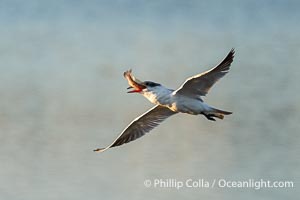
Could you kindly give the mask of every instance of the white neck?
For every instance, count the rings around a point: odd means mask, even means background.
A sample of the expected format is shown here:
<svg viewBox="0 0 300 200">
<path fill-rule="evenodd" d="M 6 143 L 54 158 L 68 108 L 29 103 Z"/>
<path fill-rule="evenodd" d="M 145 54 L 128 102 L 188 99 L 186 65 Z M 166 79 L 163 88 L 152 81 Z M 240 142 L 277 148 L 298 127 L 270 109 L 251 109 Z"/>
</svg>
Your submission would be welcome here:
<svg viewBox="0 0 300 200">
<path fill-rule="evenodd" d="M 171 104 L 172 98 L 172 94 L 173 90 L 168 89 L 163 86 L 157 86 L 159 87 L 154 87 L 149 90 L 142 92 L 142 95 L 146 98 L 151 102 L 155 104 L 163 105 L 167 105 Z"/>
</svg>

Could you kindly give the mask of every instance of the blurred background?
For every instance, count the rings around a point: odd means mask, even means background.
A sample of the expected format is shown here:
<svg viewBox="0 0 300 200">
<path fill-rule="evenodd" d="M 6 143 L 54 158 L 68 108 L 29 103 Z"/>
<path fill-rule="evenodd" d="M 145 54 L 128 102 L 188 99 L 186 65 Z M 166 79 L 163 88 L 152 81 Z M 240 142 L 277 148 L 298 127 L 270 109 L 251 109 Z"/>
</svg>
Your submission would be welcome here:
<svg viewBox="0 0 300 200">
<path fill-rule="evenodd" d="M 177 199 L 187 198 L 192 199 L 295 199 L 299 196 L 300 168 L 300 103 L 299 82 L 300 70 L 300 50 L 299 1 L 240 1 L 236 0 L 222 1 L 171 0 L 161 1 L 121 1 L 80 1 L 0 0 L 0 96 L 0 199 L 18 200 L 89 199 Z M 168 119 L 164 123 L 142 138 L 122 147 L 112 149 L 102 154 L 93 153 L 92 149 L 110 144 L 131 121 L 152 106 L 143 96 L 126 93 L 127 82 L 121 74 L 131 67 L 135 76 L 142 80 L 151 80 L 175 89 L 189 76 L 202 72 L 219 63 L 233 46 L 236 50 L 236 56 L 229 74 L 216 84 L 204 100 L 215 107 L 234 112 L 229 116 L 216 122 L 208 121 L 204 117 L 179 114 Z M 235 189 L 223 188 L 208 189 L 204 188 L 145 188 L 143 180 L 168 179 L 185 180 L 190 178 L 211 180 L 222 178 L 229 180 L 285 180 L 294 181 L 294 188 Z"/>
</svg>

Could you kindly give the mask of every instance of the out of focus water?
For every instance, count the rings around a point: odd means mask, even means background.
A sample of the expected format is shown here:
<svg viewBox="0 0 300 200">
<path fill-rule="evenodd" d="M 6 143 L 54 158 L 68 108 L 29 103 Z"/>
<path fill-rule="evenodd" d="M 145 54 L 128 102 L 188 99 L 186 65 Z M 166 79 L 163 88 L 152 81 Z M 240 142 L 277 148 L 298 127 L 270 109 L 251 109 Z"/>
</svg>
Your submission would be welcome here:
<svg viewBox="0 0 300 200">
<path fill-rule="evenodd" d="M 117 1 L 30 1 L 0 1 L 0 96 L 0 199 L 18 200 L 89 199 L 233 199 L 295 199 L 299 196 L 300 164 L 299 112 L 300 40 L 299 11 L 300 5 L 298 1 Z M 169 119 L 145 137 L 122 147 L 112 149 L 102 154 L 91 152 L 94 148 L 107 146 L 132 119 L 151 107 L 150 103 L 141 96 L 126 93 L 127 82 L 122 76 L 123 71 L 132 68 L 137 78 L 159 82 L 171 88 L 176 88 L 188 77 L 208 69 L 218 63 L 232 47 L 236 47 L 236 56 L 230 73 L 214 86 L 205 100 L 216 107 L 235 112 L 223 121 L 211 122 L 200 116 L 177 115 Z M 209 181 L 221 178 L 232 180 L 294 180 L 294 188 L 266 188 L 258 190 L 248 188 L 183 188 L 179 190 L 172 188 L 146 188 L 143 183 L 147 179 L 169 179 L 181 180 L 192 179 L 205 179 Z"/>
</svg>

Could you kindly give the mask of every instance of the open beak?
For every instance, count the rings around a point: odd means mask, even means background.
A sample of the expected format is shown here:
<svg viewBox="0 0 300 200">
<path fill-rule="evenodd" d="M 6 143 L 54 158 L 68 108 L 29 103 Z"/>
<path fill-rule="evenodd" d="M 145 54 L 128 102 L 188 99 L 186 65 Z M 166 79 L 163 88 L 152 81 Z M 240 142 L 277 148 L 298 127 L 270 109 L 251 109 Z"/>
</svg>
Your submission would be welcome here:
<svg viewBox="0 0 300 200">
<path fill-rule="evenodd" d="M 130 86 L 130 87 L 127 88 L 130 89 L 134 89 L 127 92 L 128 93 L 139 93 L 145 88 L 147 87 L 140 85 L 142 86 L 135 87 L 135 88 Z"/>
<path fill-rule="evenodd" d="M 142 91 L 142 90 L 146 88 L 146 87 L 143 82 L 137 79 L 131 74 L 131 70 L 127 70 L 129 71 L 124 72 L 124 76 L 127 80 L 129 85 L 131 85 L 126 89 L 134 89 L 130 91 L 127 92 L 130 93 L 138 93 Z"/>
</svg>

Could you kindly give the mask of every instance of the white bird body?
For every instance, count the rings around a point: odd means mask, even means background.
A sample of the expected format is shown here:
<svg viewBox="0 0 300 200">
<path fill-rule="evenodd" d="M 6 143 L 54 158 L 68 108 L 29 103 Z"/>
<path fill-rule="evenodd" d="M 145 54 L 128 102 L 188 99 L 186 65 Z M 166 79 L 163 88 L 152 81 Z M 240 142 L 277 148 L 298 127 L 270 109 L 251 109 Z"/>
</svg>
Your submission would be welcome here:
<svg viewBox="0 0 300 200">
<path fill-rule="evenodd" d="M 152 88 L 152 89 L 147 91 L 143 91 L 140 93 L 152 103 L 158 105 L 167 105 L 171 103 L 172 101 L 172 93 L 173 91 L 168 89 L 163 86 L 159 86 L 159 87 Z"/>
<path fill-rule="evenodd" d="M 197 115 L 202 113 L 203 112 L 207 112 L 211 111 L 211 110 L 210 106 L 203 102 L 201 98 L 190 98 L 190 97 L 178 94 L 173 90 L 167 88 L 161 85 L 156 87 L 155 88 L 155 89 L 151 91 L 141 92 L 142 95 L 146 98 L 152 103 L 158 105 L 160 105 L 166 107 L 175 112 L 187 113 L 190 114 Z"/>
<path fill-rule="evenodd" d="M 155 106 L 143 114 L 132 121 L 115 140 L 113 143 L 105 148 L 99 148 L 93 151 L 102 152 L 112 147 L 118 146 L 132 141 L 144 135 L 160 124 L 162 122 L 169 117 L 177 113 L 185 113 L 195 115 L 203 114 L 208 120 L 215 121 L 215 118 L 223 119 L 225 115 L 233 114 L 231 112 L 220 110 L 213 107 L 203 102 L 201 96 L 205 96 L 213 85 L 228 72 L 234 57 L 234 50 L 232 49 L 222 62 L 215 67 L 203 73 L 190 77 L 176 90 L 168 89 L 160 84 L 149 81 L 145 81 L 143 82 L 137 79 L 131 74 L 131 70 L 125 72 L 124 75 L 130 86 L 133 90 L 128 93 L 140 93 L 152 103 L 156 105 Z"/>
</svg>

